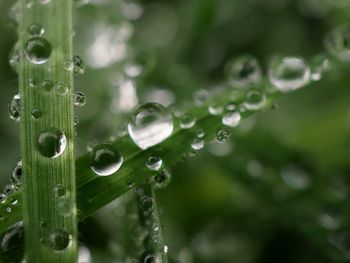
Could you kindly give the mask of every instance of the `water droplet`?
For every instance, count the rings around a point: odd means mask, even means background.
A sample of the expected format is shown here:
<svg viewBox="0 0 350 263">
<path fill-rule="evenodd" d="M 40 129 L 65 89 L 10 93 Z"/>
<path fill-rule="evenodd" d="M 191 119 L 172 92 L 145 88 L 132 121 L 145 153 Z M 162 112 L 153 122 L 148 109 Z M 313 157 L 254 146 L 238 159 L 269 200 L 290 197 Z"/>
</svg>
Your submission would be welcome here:
<svg viewBox="0 0 350 263">
<path fill-rule="evenodd" d="M 302 190 L 308 188 L 311 183 L 311 175 L 305 171 L 298 167 L 294 165 L 288 165 L 281 170 L 281 176 L 284 182 L 290 187 L 297 190 Z"/>
<path fill-rule="evenodd" d="M 13 210 L 9 207 L 7 207 L 6 210 L 7 213 L 11 213 L 12 211 Z"/>
<path fill-rule="evenodd" d="M 224 128 L 223 128 L 219 130 L 218 129 L 216 136 L 217 141 L 220 143 L 226 143 L 228 140 L 230 136 L 230 131 L 228 129 Z"/>
<path fill-rule="evenodd" d="M 271 82 L 277 89 L 283 92 L 287 92 L 290 91 L 295 90 L 304 86 L 309 83 L 310 77 L 310 69 L 305 63 L 303 59 L 294 57 L 286 57 L 281 59 L 274 59 L 270 65 L 268 74 Z"/>
<path fill-rule="evenodd" d="M 20 121 L 20 109 L 21 101 L 20 96 L 21 95 L 17 94 L 12 98 L 12 100 L 9 106 L 9 115 L 11 119 L 16 121 Z"/>
<path fill-rule="evenodd" d="M 53 90 L 54 86 L 53 82 L 49 80 L 45 80 L 41 83 L 41 87 L 47 92 L 49 92 Z"/>
<path fill-rule="evenodd" d="M 29 25 L 27 30 L 30 35 L 35 36 L 39 36 L 43 35 L 45 31 L 43 27 L 40 24 L 36 23 L 31 23 L 33 24 Z"/>
<path fill-rule="evenodd" d="M 200 149 L 204 148 L 204 140 L 199 138 L 195 138 L 192 142 L 191 144 L 191 148 L 196 151 L 200 150 Z"/>
<path fill-rule="evenodd" d="M 16 191 L 16 187 L 12 184 L 8 184 L 4 187 L 3 191 L 6 196 Z"/>
<path fill-rule="evenodd" d="M 26 57 L 31 63 L 36 64 L 42 64 L 46 62 L 49 58 L 51 54 L 51 46 L 49 42 L 44 38 L 40 37 L 32 37 L 32 38 L 28 40 L 25 44 L 25 48 L 24 49 Z"/>
<path fill-rule="evenodd" d="M 239 123 L 241 119 L 241 116 L 239 112 L 228 112 L 224 114 L 222 118 L 222 124 L 223 124 L 232 128 L 236 127 Z"/>
<path fill-rule="evenodd" d="M 221 105 L 217 105 L 216 104 L 208 106 L 208 112 L 212 115 L 219 115 L 223 113 L 223 107 Z"/>
<path fill-rule="evenodd" d="M 196 131 L 196 137 L 199 138 L 204 138 L 205 134 L 204 130 L 202 129 L 200 129 Z"/>
<path fill-rule="evenodd" d="M 68 90 L 68 86 L 65 83 L 61 82 L 60 82 L 56 84 L 55 87 L 56 94 L 62 96 L 66 96 L 64 95 L 68 94 L 69 88 Z"/>
<path fill-rule="evenodd" d="M 92 151 L 90 161 L 91 159 L 91 167 L 92 169 L 97 175 L 102 176 L 108 176 L 113 174 L 119 170 L 123 162 L 123 157 L 121 154 L 114 145 L 110 144 L 101 144 L 96 146 L 95 146 Z"/>
<path fill-rule="evenodd" d="M 4 193 L 0 193 L 0 202 L 4 202 L 6 199 L 6 195 Z"/>
<path fill-rule="evenodd" d="M 75 116 L 74 119 L 74 125 L 78 125 L 80 120 L 79 121 L 79 117 L 77 116 Z"/>
<path fill-rule="evenodd" d="M 80 56 L 76 55 L 74 55 L 73 58 L 73 69 L 75 74 L 84 74 L 85 70 L 85 66 L 84 62 Z"/>
<path fill-rule="evenodd" d="M 162 259 L 160 254 L 152 251 L 145 251 L 141 256 L 141 262 L 144 263 L 162 263 Z"/>
<path fill-rule="evenodd" d="M 228 78 L 230 82 L 233 86 L 241 87 L 256 83 L 260 81 L 261 77 L 261 70 L 258 61 L 253 56 L 249 55 L 243 55 L 239 57 L 228 63 L 226 67 Z"/>
<path fill-rule="evenodd" d="M 63 62 L 63 66 L 65 70 L 69 71 L 73 71 L 74 67 L 74 62 L 71 60 L 66 60 Z"/>
<path fill-rule="evenodd" d="M 231 102 L 229 102 L 225 107 L 226 110 L 228 111 L 232 111 L 236 110 L 237 107 L 235 103 Z"/>
<path fill-rule="evenodd" d="M 141 199 L 141 206 L 142 210 L 148 212 L 146 211 L 150 211 L 153 207 L 153 199 L 151 197 L 147 196 L 143 196 Z"/>
<path fill-rule="evenodd" d="M 146 166 L 151 170 L 159 170 L 162 165 L 162 159 L 160 157 L 156 156 L 151 156 L 147 158 Z"/>
<path fill-rule="evenodd" d="M 17 42 L 11 50 L 9 54 L 9 63 L 13 71 L 18 72 L 18 69 L 20 61 L 20 54 L 19 43 Z"/>
<path fill-rule="evenodd" d="M 180 127 L 183 129 L 189 129 L 193 127 L 196 123 L 196 119 L 190 114 L 185 114 L 180 117 Z"/>
<path fill-rule="evenodd" d="M 13 169 L 11 174 L 11 178 L 10 179 L 12 184 L 16 186 L 16 188 L 20 188 L 22 182 L 23 172 L 22 165 L 22 161 L 19 161 Z"/>
<path fill-rule="evenodd" d="M 42 156 L 50 158 L 56 158 L 60 156 L 65 150 L 66 146 L 66 138 L 65 134 L 61 131 L 55 128 L 52 128 L 45 130 L 40 133 L 37 140 L 37 149 L 40 153 Z"/>
<path fill-rule="evenodd" d="M 33 109 L 31 113 L 31 114 L 34 119 L 38 119 L 42 116 L 42 112 L 38 109 Z"/>
<path fill-rule="evenodd" d="M 54 195 L 57 197 L 61 197 L 65 195 L 66 193 L 66 188 L 62 185 L 58 184 L 60 185 L 56 185 L 54 189 Z"/>
<path fill-rule="evenodd" d="M 13 249 L 17 248 L 19 243 L 23 242 L 24 236 L 24 231 L 23 224 L 21 221 L 10 228 L 3 236 L 1 240 L 1 247 L 3 251 L 9 251 L 12 249 Z"/>
<path fill-rule="evenodd" d="M 165 188 L 170 182 L 171 178 L 171 175 L 170 170 L 166 169 L 163 169 L 157 174 L 153 177 L 153 183 L 156 188 L 161 189 Z"/>
<path fill-rule="evenodd" d="M 194 94 L 194 102 L 195 106 L 199 107 L 204 105 L 204 104 L 208 98 L 209 94 L 207 90 L 201 89 L 197 91 Z"/>
<path fill-rule="evenodd" d="M 84 93 L 82 92 L 76 92 L 74 95 L 74 105 L 77 106 L 84 106 L 86 103 L 86 98 Z"/>
<path fill-rule="evenodd" d="M 48 243 L 49 247 L 55 251 L 61 251 L 66 249 L 71 245 L 72 241 L 72 236 L 66 231 L 62 229 L 58 229 L 49 234 L 48 241 Z"/>
<path fill-rule="evenodd" d="M 162 142 L 166 139 L 172 134 L 173 130 L 173 119 L 171 114 L 165 107 L 160 104 L 156 103 L 147 103 L 138 107 L 134 112 L 128 125 L 128 131 L 131 138 L 138 147 L 142 149 L 146 149 Z"/>
<path fill-rule="evenodd" d="M 324 41 L 326 47 L 329 52 L 336 57 L 341 60 L 349 61 L 350 59 L 350 26 L 348 25 L 344 25 L 346 26 L 341 26 L 336 28 L 327 34 Z"/>
<path fill-rule="evenodd" d="M 71 200 L 64 198 L 60 198 L 58 202 L 58 210 L 60 214 L 64 216 L 68 216 L 72 215 L 72 214 L 74 210 L 74 204 Z"/>
<path fill-rule="evenodd" d="M 330 62 L 328 58 L 322 55 L 318 55 L 313 58 L 311 62 L 311 80 L 313 81 L 317 81 L 321 80 L 323 74 L 330 69 Z"/>
<path fill-rule="evenodd" d="M 245 108 L 249 110 L 256 110 L 261 109 L 264 105 L 266 101 L 266 95 L 261 92 L 256 90 L 252 90 L 247 93 L 246 98 L 244 105 Z"/>
</svg>

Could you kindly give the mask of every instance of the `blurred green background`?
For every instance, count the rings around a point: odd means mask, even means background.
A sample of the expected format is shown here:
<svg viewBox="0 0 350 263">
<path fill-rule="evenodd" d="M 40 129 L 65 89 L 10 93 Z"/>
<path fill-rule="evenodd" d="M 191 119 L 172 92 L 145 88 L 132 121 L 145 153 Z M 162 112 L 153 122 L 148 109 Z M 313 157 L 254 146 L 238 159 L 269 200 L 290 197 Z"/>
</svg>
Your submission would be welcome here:
<svg viewBox="0 0 350 263">
<path fill-rule="evenodd" d="M 172 181 L 166 189 L 157 191 L 171 262 L 243 262 L 350 262 L 350 210 L 348 205 L 350 140 L 350 68 L 345 62 L 326 73 L 321 80 L 295 92 L 285 94 L 275 107 L 246 120 L 233 132 L 230 143 L 225 145 L 211 144 L 195 156 L 172 168 Z M 200 88 L 209 90 L 225 81 L 224 68 L 227 61 L 240 54 L 251 54 L 257 57 L 267 73 L 269 59 L 274 55 L 301 56 L 310 62 L 315 55 L 326 53 L 323 42 L 326 33 L 336 27 L 349 22 L 350 10 L 349 0 L 182 0 L 140 1 L 92 0 L 76 10 L 75 29 L 75 53 L 81 56 L 87 64 L 85 75 L 75 78 L 76 88 L 87 95 L 87 106 L 75 109 L 79 119 L 76 141 L 78 155 L 86 152 L 87 145 L 102 141 L 118 134 L 133 107 L 139 102 L 158 101 L 164 104 L 179 104 L 192 101 L 192 94 Z M 0 80 L 2 92 L 0 98 L 0 185 L 7 185 L 12 168 L 20 159 L 19 125 L 8 117 L 8 105 L 17 90 L 17 77 L 8 64 L 9 53 L 16 41 L 15 23 L 9 18 L 13 0 L 0 0 Z M 81 224 L 81 240 L 91 252 L 93 262 L 130 262 L 119 259 L 126 253 L 119 238 L 118 223 L 104 224 L 113 209 L 107 207 Z"/>
</svg>

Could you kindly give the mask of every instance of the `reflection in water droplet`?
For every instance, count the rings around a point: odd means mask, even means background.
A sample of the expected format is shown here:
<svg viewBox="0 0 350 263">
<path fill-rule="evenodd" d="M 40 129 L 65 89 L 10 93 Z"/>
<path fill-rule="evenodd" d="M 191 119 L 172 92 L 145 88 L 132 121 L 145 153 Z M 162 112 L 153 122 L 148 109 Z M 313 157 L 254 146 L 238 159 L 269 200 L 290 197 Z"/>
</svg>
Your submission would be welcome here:
<svg viewBox="0 0 350 263">
<path fill-rule="evenodd" d="M 91 159 L 90 157 L 92 171 L 93 170 L 97 175 L 102 176 L 108 176 L 113 174 L 119 170 L 123 162 L 123 157 L 116 147 L 114 145 L 110 144 L 101 144 L 94 147 L 92 152 L 91 153 Z"/>
<path fill-rule="evenodd" d="M 31 63 L 36 64 L 42 64 L 46 62 L 49 58 L 51 54 L 51 44 L 44 38 L 36 36 L 37 37 L 33 37 L 26 42 L 25 45 L 24 52 L 26 57 Z"/>
<path fill-rule="evenodd" d="M 38 150 L 42 156 L 50 158 L 56 158 L 60 156 L 65 150 L 66 146 L 66 138 L 65 134 L 61 131 L 55 128 L 51 128 L 41 132 L 38 137 L 36 145 Z"/>
</svg>

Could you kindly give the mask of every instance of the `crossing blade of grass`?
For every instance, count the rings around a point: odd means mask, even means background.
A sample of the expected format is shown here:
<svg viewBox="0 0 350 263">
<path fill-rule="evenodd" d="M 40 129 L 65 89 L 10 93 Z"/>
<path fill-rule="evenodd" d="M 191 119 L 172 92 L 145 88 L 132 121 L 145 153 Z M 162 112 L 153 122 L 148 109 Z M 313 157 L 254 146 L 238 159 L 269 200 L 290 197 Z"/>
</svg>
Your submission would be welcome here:
<svg viewBox="0 0 350 263">
<path fill-rule="evenodd" d="M 87 154 L 77 159 L 76 164 L 76 175 L 78 219 L 82 220 L 97 210 L 118 197 L 130 189 L 139 186 L 154 176 L 154 171 L 151 171 L 145 164 L 149 156 L 154 155 L 161 156 L 163 163 L 163 168 L 172 166 L 183 160 L 191 150 L 191 144 L 193 140 L 197 136 L 198 130 L 203 130 L 205 134 L 203 140 L 206 143 L 216 138 L 218 130 L 225 129 L 222 123 L 221 116 L 217 115 L 212 115 L 208 113 L 208 105 L 226 105 L 233 102 L 237 105 L 243 104 L 247 90 L 236 90 L 228 87 L 209 99 L 205 104 L 199 107 L 193 105 L 185 110 L 197 118 L 196 125 L 190 129 L 181 129 L 179 126 L 179 121 L 175 119 L 175 128 L 173 134 L 166 140 L 162 143 L 146 150 L 140 150 L 131 140 L 128 135 L 117 139 L 113 143 L 124 156 L 124 162 L 121 168 L 114 174 L 110 176 L 104 177 L 97 176 L 92 170 L 90 166 L 90 155 Z M 0 214 L 6 214 L 5 220 L 0 220 L 0 233 L 4 233 L 11 226 L 18 222 L 22 219 L 21 210 L 22 203 L 21 198 L 22 189 L 7 198 L 0 206 Z M 242 119 L 247 118 L 255 113 L 265 109 L 270 108 L 281 94 L 276 92 L 267 83 L 260 87 L 265 93 L 267 98 L 263 107 L 258 110 L 248 110 L 240 112 Z M 6 209 L 14 198 L 19 200 L 18 204 L 14 206 L 11 213 L 6 213 Z"/>
<path fill-rule="evenodd" d="M 17 220 L 21 210 L 24 224 L 25 244 L 25 255 L 27 263 L 48 262 L 59 262 L 72 263 L 77 261 L 77 216 L 74 207 L 76 200 L 74 149 L 73 148 L 74 134 L 73 91 L 73 73 L 65 69 L 64 62 L 73 58 L 73 48 L 72 41 L 73 33 L 72 26 L 73 0 L 53 0 L 46 4 L 35 1 L 20 0 L 22 13 L 19 23 L 19 41 L 21 53 L 19 72 L 19 82 L 21 102 L 21 119 L 20 124 L 21 152 L 24 174 L 23 185 L 17 195 L 20 205 L 3 221 L 9 223 L 13 215 Z M 62 213 L 60 206 L 62 202 L 72 207 L 71 211 Z"/>
</svg>

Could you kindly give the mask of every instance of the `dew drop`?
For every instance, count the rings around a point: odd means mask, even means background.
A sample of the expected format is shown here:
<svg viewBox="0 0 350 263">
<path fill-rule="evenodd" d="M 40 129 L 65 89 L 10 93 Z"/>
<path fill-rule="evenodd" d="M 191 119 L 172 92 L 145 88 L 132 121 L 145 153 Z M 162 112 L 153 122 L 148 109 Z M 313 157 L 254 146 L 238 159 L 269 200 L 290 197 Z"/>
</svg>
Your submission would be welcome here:
<svg viewBox="0 0 350 263">
<path fill-rule="evenodd" d="M 51 44 L 44 38 L 36 36 L 37 37 L 33 37 L 26 42 L 24 50 L 26 58 L 32 63 L 35 64 L 42 64 L 46 62 L 49 58 L 51 54 Z"/>
<path fill-rule="evenodd" d="M 293 189 L 298 190 L 302 190 L 308 188 L 311 183 L 311 175 L 297 166 L 293 165 L 289 165 L 287 166 L 282 168 L 281 171 L 281 176 L 283 180 L 287 185 Z"/>
<path fill-rule="evenodd" d="M 29 25 L 27 30 L 30 35 L 35 36 L 39 36 L 43 35 L 45 31 L 43 27 L 40 24 L 36 23 L 31 23 L 33 24 Z"/>
<path fill-rule="evenodd" d="M 113 174 L 119 170 L 123 162 L 123 157 L 116 147 L 114 145 L 110 144 L 101 144 L 94 147 L 91 153 L 91 159 L 90 157 L 92 171 L 93 170 L 97 175 L 102 176 L 108 176 Z"/>
<path fill-rule="evenodd" d="M 20 187 L 22 183 L 23 172 L 22 165 L 22 161 L 19 161 L 13 169 L 11 174 L 11 178 L 10 179 L 12 184 L 16 186 L 16 188 L 20 188 Z"/>
<path fill-rule="evenodd" d="M 38 150 L 42 156 L 50 158 L 56 158 L 60 156 L 65 150 L 66 146 L 66 138 L 65 134 L 61 131 L 55 128 L 51 128 L 46 130 L 45 130 L 40 133 L 37 139 L 37 143 L 36 145 Z"/>
<path fill-rule="evenodd" d="M 239 123 L 241 119 L 241 116 L 239 112 L 227 112 L 229 113 L 225 113 L 222 118 L 222 124 L 223 124 L 232 128 L 236 127 Z"/>
<path fill-rule="evenodd" d="M 22 242 L 23 242 L 24 235 L 24 231 L 23 224 L 22 222 L 16 224 L 7 231 L 3 236 L 1 240 L 1 247 L 3 251 L 10 251 L 10 250 L 15 248 Z"/>
<path fill-rule="evenodd" d="M 20 61 L 20 53 L 18 41 L 11 50 L 9 54 L 9 63 L 13 71 L 18 72 L 18 69 Z"/>
<path fill-rule="evenodd" d="M 54 195 L 57 197 L 61 197 L 65 195 L 66 193 L 66 188 L 62 185 L 59 184 L 55 186 L 54 189 Z"/>
<path fill-rule="evenodd" d="M 66 231 L 62 229 L 58 229 L 49 234 L 48 241 L 48 243 L 49 247 L 55 251 L 61 251 L 66 249 L 71 245 L 72 241 L 72 236 Z"/>
<path fill-rule="evenodd" d="M 294 57 L 286 57 L 281 59 L 274 59 L 270 65 L 268 73 L 270 81 L 277 89 L 283 92 L 287 92 L 290 91 L 295 90 L 304 86 L 309 83 L 310 77 L 310 68 L 305 63 L 303 59 Z"/>
<path fill-rule="evenodd" d="M 151 251 L 145 251 L 141 256 L 141 262 L 144 263 L 161 263 L 162 261 L 161 255 L 158 253 Z"/>
<path fill-rule="evenodd" d="M 233 86 L 242 87 L 259 82 L 261 78 L 261 69 L 257 59 L 250 55 L 243 55 L 239 57 L 228 63 L 226 69 L 229 81 Z"/>
<path fill-rule="evenodd" d="M 152 156 L 148 157 L 148 158 L 146 162 L 146 166 L 151 170 L 155 170 L 153 171 L 159 170 L 162 165 L 162 159 L 160 157 L 156 156 Z"/>
<path fill-rule="evenodd" d="M 82 92 L 76 92 L 74 95 L 73 102 L 74 100 L 74 105 L 76 106 L 80 106 L 80 107 L 85 105 L 86 103 L 86 98 L 84 93 Z"/>
<path fill-rule="evenodd" d="M 266 101 L 266 97 L 264 93 L 261 92 L 256 90 L 251 90 L 253 91 L 249 91 L 246 95 L 246 99 L 244 105 L 245 108 L 249 110 L 256 110 L 261 109 L 264 105 Z"/>
<path fill-rule="evenodd" d="M 216 140 L 220 143 L 226 143 L 228 140 L 230 136 L 230 131 L 228 129 L 224 128 L 223 128 L 219 130 L 218 129 L 216 136 Z"/>
<path fill-rule="evenodd" d="M 141 203 L 140 203 L 142 210 L 148 212 L 146 211 L 150 211 L 153 207 L 153 199 L 151 197 L 147 196 L 143 196 L 141 199 Z"/>
<path fill-rule="evenodd" d="M 12 120 L 19 121 L 20 121 L 20 109 L 21 101 L 20 96 L 21 95 L 17 94 L 12 98 L 12 100 L 9 106 L 9 116 Z"/>
<path fill-rule="evenodd" d="M 336 28 L 327 34 L 324 41 L 326 47 L 329 52 L 336 57 L 341 60 L 349 61 L 350 59 L 350 26 L 348 25 L 344 25 L 346 26 L 341 26 Z"/>
<path fill-rule="evenodd" d="M 8 184 L 4 187 L 3 191 L 6 196 L 16 191 L 16 187 L 12 184 Z"/>
<path fill-rule="evenodd" d="M 196 119 L 190 114 L 185 114 L 180 117 L 180 127 L 183 129 L 189 129 L 193 127 L 196 123 Z"/>
<path fill-rule="evenodd" d="M 196 151 L 200 150 L 200 149 L 204 148 L 204 140 L 199 138 L 195 138 L 192 142 L 191 144 L 191 148 Z"/>
<path fill-rule="evenodd" d="M 84 74 L 85 70 L 85 65 L 83 60 L 80 56 L 76 55 L 74 55 L 73 58 L 73 69 L 74 73 L 78 75 L 79 74 Z"/>
<path fill-rule="evenodd" d="M 128 132 L 131 138 L 138 147 L 142 149 L 146 149 L 158 144 L 162 142 L 166 139 L 172 134 L 173 130 L 173 119 L 171 114 L 165 107 L 160 104 L 156 103 L 147 103 L 138 107 L 133 113 L 131 117 L 130 121 L 128 125 Z"/>
<path fill-rule="evenodd" d="M 41 87 L 47 92 L 49 92 L 53 90 L 54 86 L 53 82 L 49 80 L 44 80 L 43 82 L 42 80 Z"/>
<path fill-rule="evenodd" d="M 66 96 L 64 95 L 68 94 L 68 90 L 69 90 L 67 85 L 65 83 L 61 82 L 60 82 L 56 84 L 55 87 L 56 94 L 62 96 Z"/>
<path fill-rule="evenodd" d="M 64 198 L 60 198 L 58 202 L 58 210 L 60 214 L 64 216 L 68 216 L 72 215 L 72 214 L 74 210 L 74 204 L 71 200 Z"/>
<path fill-rule="evenodd" d="M 157 174 L 153 177 L 153 183 L 156 188 L 161 189 L 165 188 L 170 182 L 171 178 L 171 175 L 170 170 L 166 169 L 163 169 Z"/>
<path fill-rule="evenodd" d="M 0 202 L 4 202 L 6 199 L 6 195 L 4 193 L 0 193 Z"/>
<path fill-rule="evenodd" d="M 223 107 L 221 105 L 217 105 L 216 104 L 208 106 L 208 112 L 212 115 L 219 115 L 223 113 Z"/>
<path fill-rule="evenodd" d="M 38 119 L 42 116 L 42 112 L 38 109 L 33 109 L 31 113 L 32 117 L 32 118 L 37 119 Z"/>
</svg>

